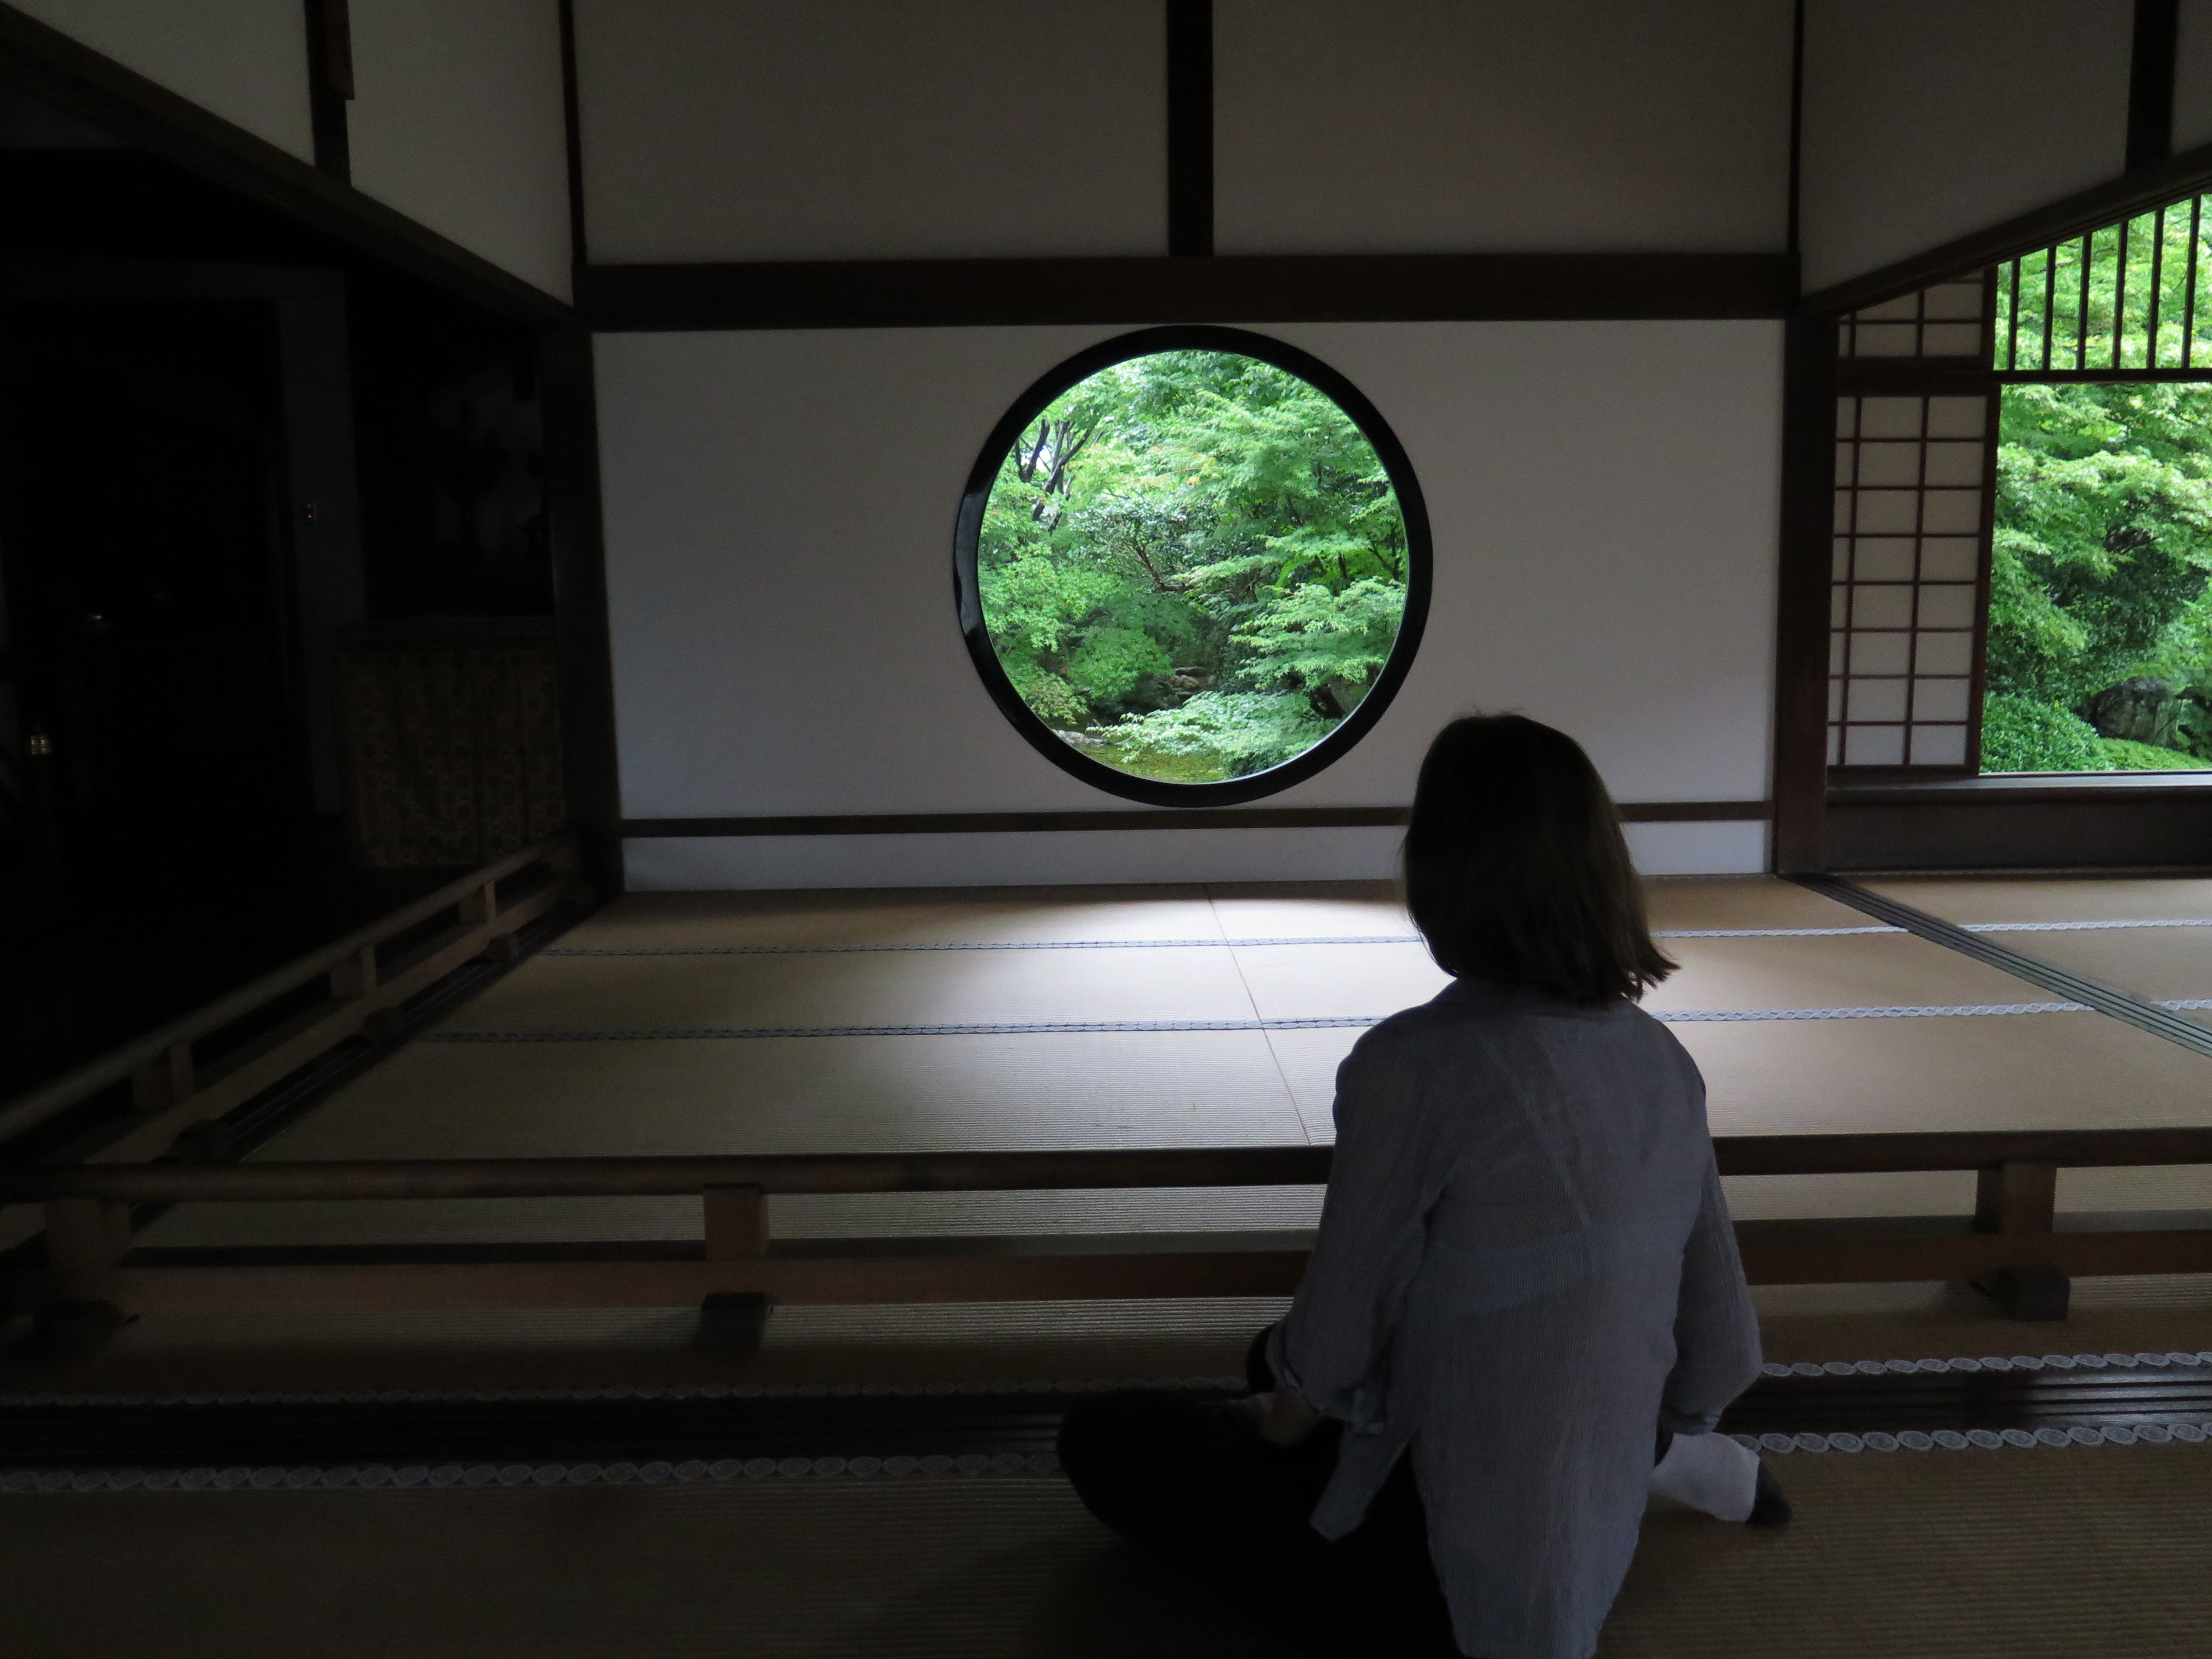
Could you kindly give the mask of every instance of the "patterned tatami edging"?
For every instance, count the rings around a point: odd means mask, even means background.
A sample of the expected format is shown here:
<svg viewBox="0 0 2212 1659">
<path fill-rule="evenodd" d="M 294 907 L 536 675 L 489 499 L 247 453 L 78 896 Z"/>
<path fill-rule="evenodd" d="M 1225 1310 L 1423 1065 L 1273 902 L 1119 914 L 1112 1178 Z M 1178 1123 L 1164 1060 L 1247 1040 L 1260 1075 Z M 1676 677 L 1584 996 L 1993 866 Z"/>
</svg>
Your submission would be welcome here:
<svg viewBox="0 0 2212 1659">
<path fill-rule="evenodd" d="M 1051 1453 L 957 1455 L 801 1458 L 632 1462 L 611 1462 L 341 1466 L 293 1465 L 198 1467 L 183 1469 L 10 1469 L 0 1473 L 0 1494 L 118 1492 L 295 1491 L 310 1488 L 421 1489 L 680 1483 L 805 1479 L 934 1478 L 1054 1474 L 1060 1465 Z"/>
<path fill-rule="evenodd" d="M 1379 1024 L 1387 1015 L 1346 1016 L 1269 1019 L 1076 1021 L 789 1027 L 720 1026 L 672 1028 L 550 1029 L 541 1030 L 435 1030 L 422 1034 L 417 1042 L 452 1043 L 517 1043 L 845 1037 L 1124 1033 L 1281 1031 L 1322 1029 L 1360 1029 Z M 1653 1018 L 1671 1024 L 1986 1017 L 2091 1012 L 2083 1003 L 2047 1001 L 2010 1005 L 1919 1006 L 1756 1010 L 1654 1010 Z M 2184 1008 L 2212 1006 L 2206 1002 L 2180 1002 L 2166 1006 Z"/>
<path fill-rule="evenodd" d="M 1238 1391 L 1246 1386 L 1242 1377 L 1188 1376 L 1178 1377 L 909 1382 L 766 1382 L 580 1385 L 557 1388 L 313 1390 L 215 1390 L 68 1393 L 47 1390 L 0 1391 L 0 1412 L 27 1407 L 173 1407 L 688 1401 L 917 1399 L 1082 1394 L 1132 1389 L 1204 1392 Z M 1771 1378 L 2094 1371 L 2173 1368 L 2212 1368 L 2212 1350 L 2120 1352 L 1784 1362 L 1765 1362 L 1761 1376 Z"/>
<path fill-rule="evenodd" d="M 1170 949 L 1243 948 L 1424 944 L 1419 934 L 1393 934 L 1218 939 L 1106 939 L 639 946 L 576 946 L 548 948 L 537 954 L 554 957 L 655 957 Z M 2052 932 L 2212 927 L 2212 918 L 2168 918 L 2073 921 L 1964 923 L 1962 931 L 1973 933 Z M 1896 934 L 1909 931 L 1894 924 L 1817 927 L 1654 929 L 1654 939 L 1790 938 Z"/>
<path fill-rule="evenodd" d="M 968 1478 L 1053 1475 L 1060 1467 L 1054 1453 L 1013 1453 L 733 1460 L 510 1464 L 206 1466 L 179 1469 L 9 1469 L 0 1472 L 0 1494 L 16 1495 L 140 1491 L 185 1492 L 352 1488 L 391 1490 L 717 1482 L 834 1479 Z M 1741 1445 L 1771 1454 L 1924 1452 L 2206 1443 L 2212 1438 L 2212 1419 L 2205 1422 L 2124 1426 L 1955 1431 L 1731 1435 Z"/>
<path fill-rule="evenodd" d="M 734 957 L 790 955 L 1242 948 L 1425 944 L 1419 933 L 1369 935 L 1053 940 L 688 945 L 580 946 L 550 948 L 538 954 L 559 957 Z M 1733 938 L 1809 937 L 1900 933 L 1902 927 L 1878 925 L 1807 928 L 1734 928 L 1654 930 L 1653 938 Z"/>
<path fill-rule="evenodd" d="M 128 1467 L 43 1466 L 0 1468 L 0 1494 L 267 1491 L 347 1487 L 390 1490 L 824 1480 L 992 1478 L 1052 1475 L 1058 1462 L 1037 1443 L 1057 1418 L 1036 1416 L 1041 1401 L 1139 1386 L 1219 1399 L 1242 1391 L 1241 1378 L 1194 1378 L 1018 1383 L 642 1385 L 551 1389 L 57 1395 L 40 1394 L 0 1396 L 0 1410 L 144 1406 L 268 1408 L 308 1404 L 396 1406 L 574 1401 L 602 1407 L 688 1401 L 852 1401 L 860 1397 L 951 1405 L 956 1414 L 930 1436 L 951 1429 L 954 1443 L 943 1450 L 882 1449 L 884 1454 L 796 1455 L 791 1445 L 737 1455 L 623 1455 L 610 1445 L 587 1460 L 508 1455 L 270 1462 L 149 1458 Z M 1957 1451 L 2205 1443 L 2212 1436 L 2199 1372 L 2212 1369 L 2212 1351 L 1766 1364 L 1765 1377 L 1740 1405 L 1782 1389 L 1753 1418 L 1798 1414 L 1811 1401 L 1792 1406 L 1788 1389 L 1865 1380 L 1879 1393 L 1886 1383 L 1909 1385 L 1893 1409 L 1905 1423 L 1893 1429 L 1829 1426 L 1824 1432 L 1730 1432 L 1739 1443 L 1773 1455 Z M 2104 1405 L 2066 1384 L 2055 1423 L 1911 1427 L 1920 1376 L 1994 1373 L 2102 1373 Z M 1018 1413 L 995 1436 L 980 1398 L 992 1395 Z M 823 1431 L 793 1419 L 783 1432 L 818 1440 Z M 597 1438 L 586 1419 L 577 1419 L 568 1437 Z M 2063 1421 L 2063 1417 L 2136 1417 L 2131 1423 Z M 2004 1386 L 2043 1390 L 2043 1380 Z M 2154 1374 L 2141 1383 L 2126 1380 L 2128 1372 Z M 945 1396 L 979 1401 L 966 1407 Z"/>
<path fill-rule="evenodd" d="M 1885 1431 L 1747 1435 L 1730 1437 L 1747 1447 L 1773 1454 L 1839 1452 L 1843 1453 L 2017 1449 L 2047 1447 L 2185 1443 L 2199 1445 L 2212 1438 L 2212 1418 L 2202 1423 L 2038 1429 L 1901 1431 L 1893 1435 Z"/>
</svg>

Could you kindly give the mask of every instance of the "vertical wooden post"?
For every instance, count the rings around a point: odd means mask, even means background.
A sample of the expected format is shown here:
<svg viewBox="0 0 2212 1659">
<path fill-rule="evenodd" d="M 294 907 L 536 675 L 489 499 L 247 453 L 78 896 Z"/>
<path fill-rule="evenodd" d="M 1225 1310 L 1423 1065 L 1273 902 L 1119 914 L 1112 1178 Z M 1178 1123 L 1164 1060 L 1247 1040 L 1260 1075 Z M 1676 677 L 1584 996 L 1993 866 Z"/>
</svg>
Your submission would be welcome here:
<svg viewBox="0 0 2212 1659">
<path fill-rule="evenodd" d="M 769 1238 L 763 1189 L 750 1186 L 717 1186 L 707 1188 L 703 1194 L 706 1259 L 710 1261 L 757 1260 L 767 1255 Z"/>
<path fill-rule="evenodd" d="M 767 1255 L 769 1237 L 762 1188 L 750 1186 L 713 1186 L 704 1189 L 705 1256 L 709 1262 L 757 1260 Z M 770 1298 L 763 1292 L 724 1291 L 709 1293 L 702 1301 L 695 1345 L 700 1352 L 720 1357 L 745 1358 L 758 1352 L 773 1305 Z"/>
<path fill-rule="evenodd" d="M 2013 1161 L 1983 1167 L 1978 1173 L 1975 1230 L 2027 1240 L 2051 1236 L 2055 1225 L 2057 1164 L 2046 1163 Z M 2000 1267 L 1974 1279 L 1973 1283 L 2015 1320 L 2057 1321 L 2066 1318 L 2070 1300 L 2070 1279 L 2057 1268 L 2032 1261 Z"/>
<path fill-rule="evenodd" d="M 1778 611 L 1773 775 L 1775 815 L 1772 868 L 1779 874 L 1816 872 L 1827 869 L 1826 813 L 1829 672 L 1837 392 L 1837 325 L 1832 317 L 1802 317 L 1788 323 L 1784 354 L 1783 491 Z"/>
<path fill-rule="evenodd" d="M 45 1206 L 49 1264 L 58 1272 L 70 1276 L 113 1267 L 129 1249 L 132 1234 L 128 1205 L 102 1199 L 72 1197 L 48 1200 Z"/>
<path fill-rule="evenodd" d="M 347 1000 L 359 999 L 373 993 L 378 982 L 378 966 L 375 945 L 363 945 L 357 952 L 333 966 L 330 976 L 332 996 Z"/>
<path fill-rule="evenodd" d="M 1983 1167 L 1978 1173 L 1975 1228 L 1978 1231 L 2002 1234 L 2048 1235 L 2054 1228 L 2057 1165 L 2048 1163 L 2008 1162 Z"/>
<path fill-rule="evenodd" d="M 191 1043 L 185 1042 L 171 1045 L 160 1056 L 137 1069 L 131 1076 L 133 1106 L 139 1110 L 156 1110 L 173 1106 L 188 1097 L 195 1089 L 195 1069 Z"/>
<path fill-rule="evenodd" d="M 459 905 L 459 915 L 464 922 L 472 924 L 486 923 L 495 919 L 499 912 L 495 883 L 487 881 L 463 898 Z"/>
</svg>

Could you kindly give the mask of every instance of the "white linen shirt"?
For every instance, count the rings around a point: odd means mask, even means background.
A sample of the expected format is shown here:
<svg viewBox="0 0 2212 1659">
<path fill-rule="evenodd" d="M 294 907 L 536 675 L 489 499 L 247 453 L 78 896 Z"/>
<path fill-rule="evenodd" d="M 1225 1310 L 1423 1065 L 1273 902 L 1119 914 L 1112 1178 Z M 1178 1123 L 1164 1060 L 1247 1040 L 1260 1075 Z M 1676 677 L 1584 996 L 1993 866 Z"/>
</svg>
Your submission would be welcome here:
<svg viewBox="0 0 2212 1659">
<path fill-rule="evenodd" d="M 1409 1445 L 1427 1514 L 1430 1548 L 1462 1650 L 1481 1659 L 1587 1659 L 1637 1545 L 1658 1427 L 1702 1432 L 1759 1371 L 1758 1334 L 1711 1150 L 1700 1074 L 1668 1029 L 1630 1002 L 1579 1008 L 1530 990 L 1463 980 L 1367 1032 L 1337 1073 L 1335 1153 L 1316 1245 L 1291 1310 L 1270 1342 L 1278 1383 L 1346 1425 L 1336 1471 L 1312 1517 L 1322 1535 L 1340 1538 L 1359 1524 L 1374 1494 Z"/>
</svg>

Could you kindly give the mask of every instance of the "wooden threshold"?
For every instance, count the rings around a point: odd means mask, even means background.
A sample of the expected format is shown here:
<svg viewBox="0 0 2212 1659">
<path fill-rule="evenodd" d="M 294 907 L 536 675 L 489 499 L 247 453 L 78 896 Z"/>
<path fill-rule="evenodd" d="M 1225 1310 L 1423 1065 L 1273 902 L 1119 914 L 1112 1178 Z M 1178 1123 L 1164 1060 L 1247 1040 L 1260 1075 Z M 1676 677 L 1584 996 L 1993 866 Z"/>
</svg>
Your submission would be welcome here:
<svg viewBox="0 0 2212 1659">
<path fill-rule="evenodd" d="M 1100 811 L 892 814 L 639 817 L 623 820 L 619 831 L 625 838 L 799 836 L 878 834 L 1020 833 L 1110 830 L 1403 827 L 1410 819 L 1407 805 L 1362 806 L 1182 808 Z M 1621 817 L 1627 823 L 1767 821 L 1773 816 L 1772 804 L 1765 800 L 1621 802 Z"/>
</svg>

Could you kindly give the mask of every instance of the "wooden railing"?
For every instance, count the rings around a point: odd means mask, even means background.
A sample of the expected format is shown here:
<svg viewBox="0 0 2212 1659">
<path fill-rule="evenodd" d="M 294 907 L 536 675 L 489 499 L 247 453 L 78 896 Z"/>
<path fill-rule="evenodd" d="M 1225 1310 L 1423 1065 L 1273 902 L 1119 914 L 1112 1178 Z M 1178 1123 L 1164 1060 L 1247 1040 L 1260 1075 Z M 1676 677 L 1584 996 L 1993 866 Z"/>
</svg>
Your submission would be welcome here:
<svg viewBox="0 0 2212 1659">
<path fill-rule="evenodd" d="M 802 1304 L 1287 1295 L 1298 1283 L 1311 1237 L 1301 1232 L 773 1240 L 764 1200 L 775 1194 L 1303 1185 L 1327 1181 L 1329 1150 L 1304 1146 L 1170 1150 L 122 1165 L 114 1164 L 0 1167 L 0 1200 L 44 1206 L 48 1261 L 6 1273 L 5 1294 L 17 1310 L 101 1302 L 127 1313 L 674 1307 L 734 1296 Z M 1723 1173 L 1741 1176 L 1976 1170 L 1979 1178 L 1976 1216 L 1741 1223 L 1738 1228 L 1748 1274 L 1755 1284 L 1960 1279 L 2002 1269 L 2088 1275 L 2212 1271 L 2212 1215 L 2174 1225 L 2060 1227 L 2054 1206 L 2059 1168 L 2212 1164 L 2212 1128 L 1727 1137 L 1715 1142 Z M 697 1242 L 191 1249 L 134 1246 L 131 1206 L 148 1204 L 534 1198 L 687 1194 L 701 1202 Z"/>
<path fill-rule="evenodd" d="M 191 1013 L 0 1106 L 0 1140 L 21 1134 L 128 1079 L 131 1108 L 94 1133 L 94 1146 L 72 1147 L 70 1154 L 115 1164 L 149 1158 L 167 1152 L 179 1129 L 230 1111 L 383 1018 L 406 1000 L 472 959 L 501 951 L 518 930 L 558 904 L 583 896 L 578 845 L 572 833 L 563 832 L 465 876 L 369 925 L 307 954 Z M 219 1054 L 203 1053 L 210 1037 L 325 978 L 327 994 L 248 1041 Z M 15 1243 L 37 1230 L 36 1218 L 0 1217 L 0 1244 Z M 537 866 L 543 877 L 501 896 L 500 889 Z M 410 938 L 448 911 L 453 921 L 424 938 Z"/>
</svg>

